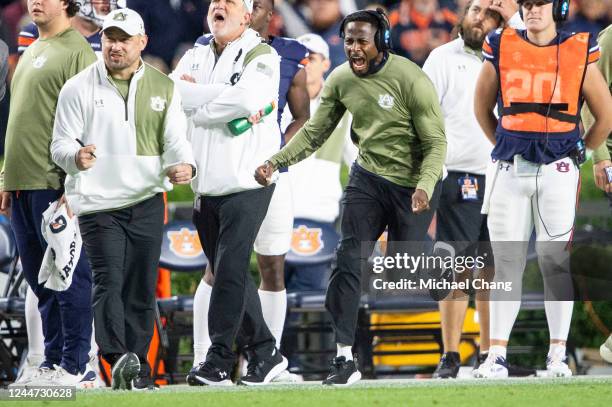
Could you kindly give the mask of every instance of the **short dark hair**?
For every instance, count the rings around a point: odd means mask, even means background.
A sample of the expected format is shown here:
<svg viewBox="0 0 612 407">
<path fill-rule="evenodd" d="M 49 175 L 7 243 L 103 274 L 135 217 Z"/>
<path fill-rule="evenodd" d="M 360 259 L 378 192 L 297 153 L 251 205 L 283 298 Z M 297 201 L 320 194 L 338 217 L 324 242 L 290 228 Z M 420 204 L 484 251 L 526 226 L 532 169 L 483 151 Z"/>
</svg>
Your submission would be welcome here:
<svg viewBox="0 0 612 407">
<path fill-rule="evenodd" d="M 385 27 L 381 27 L 381 23 L 379 19 L 370 11 L 364 10 L 360 10 L 355 12 L 348 15 L 344 20 L 343 25 L 343 29 L 345 29 L 349 22 L 365 22 L 369 23 L 374 26 L 377 30 L 381 30 Z"/>
<path fill-rule="evenodd" d="M 67 12 L 68 17 L 73 17 L 76 15 L 80 8 L 81 4 L 76 0 L 63 0 L 67 5 L 66 14 Z"/>
</svg>

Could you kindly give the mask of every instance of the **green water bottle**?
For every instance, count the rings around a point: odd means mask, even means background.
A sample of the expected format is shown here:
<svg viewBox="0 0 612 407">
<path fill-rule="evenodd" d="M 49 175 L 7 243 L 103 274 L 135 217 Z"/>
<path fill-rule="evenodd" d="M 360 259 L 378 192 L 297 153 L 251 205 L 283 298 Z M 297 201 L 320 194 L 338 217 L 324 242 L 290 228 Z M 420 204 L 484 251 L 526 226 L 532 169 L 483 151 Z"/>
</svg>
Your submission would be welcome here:
<svg viewBox="0 0 612 407">
<path fill-rule="evenodd" d="M 248 122 L 248 118 L 240 118 L 230 121 L 227 125 L 233 136 L 237 136 L 245 132 L 252 127 L 252 123 Z M 276 102 L 274 101 L 264 107 L 260 112 L 262 113 L 262 117 L 268 115 L 274 110 L 276 106 Z"/>
</svg>

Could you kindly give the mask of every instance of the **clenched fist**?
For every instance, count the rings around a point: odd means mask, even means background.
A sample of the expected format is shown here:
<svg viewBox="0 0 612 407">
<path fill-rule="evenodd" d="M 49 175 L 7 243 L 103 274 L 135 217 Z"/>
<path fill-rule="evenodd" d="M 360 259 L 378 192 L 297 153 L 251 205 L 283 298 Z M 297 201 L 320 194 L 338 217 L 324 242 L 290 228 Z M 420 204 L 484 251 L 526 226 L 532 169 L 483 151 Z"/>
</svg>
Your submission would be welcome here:
<svg viewBox="0 0 612 407">
<path fill-rule="evenodd" d="M 272 175 L 275 171 L 275 167 L 267 160 L 265 163 L 257 168 L 254 175 L 255 179 L 259 184 L 263 186 L 267 186 L 271 184 Z"/>
</svg>

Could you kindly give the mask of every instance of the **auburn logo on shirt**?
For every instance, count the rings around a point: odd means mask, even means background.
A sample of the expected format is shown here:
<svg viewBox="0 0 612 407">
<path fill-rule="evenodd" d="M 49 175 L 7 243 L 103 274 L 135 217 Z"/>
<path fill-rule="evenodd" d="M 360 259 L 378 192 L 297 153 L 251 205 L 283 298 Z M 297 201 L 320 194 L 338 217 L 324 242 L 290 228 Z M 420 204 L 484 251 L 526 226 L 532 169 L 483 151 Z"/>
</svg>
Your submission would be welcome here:
<svg viewBox="0 0 612 407">
<path fill-rule="evenodd" d="M 196 231 L 186 228 L 182 228 L 178 231 L 170 231 L 166 233 L 170 241 L 170 250 L 177 256 L 183 258 L 193 258 L 199 256 L 203 250 L 199 237 Z"/>
<path fill-rule="evenodd" d="M 310 256 L 317 254 L 323 249 L 324 245 L 322 238 L 322 228 L 309 228 L 304 225 L 300 225 L 296 228 L 294 228 L 292 237 L 291 246 L 292 251 L 299 255 Z"/>
</svg>

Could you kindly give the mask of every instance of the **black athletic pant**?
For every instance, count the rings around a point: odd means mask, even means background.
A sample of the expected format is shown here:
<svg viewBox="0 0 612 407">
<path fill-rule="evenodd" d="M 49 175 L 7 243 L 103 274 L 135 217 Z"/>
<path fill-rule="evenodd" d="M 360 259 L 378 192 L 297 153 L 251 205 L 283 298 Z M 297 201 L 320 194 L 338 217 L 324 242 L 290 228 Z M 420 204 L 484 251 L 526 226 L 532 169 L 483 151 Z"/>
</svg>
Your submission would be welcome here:
<svg viewBox="0 0 612 407">
<path fill-rule="evenodd" d="M 254 242 L 267 211 L 274 190 L 273 186 L 255 189 L 222 196 L 200 196 L 194 210 L 193 220 L 215 277 L 211 296 L 208 320 L 211 343 L 206 359 L 218 368 L 230 371 L 236 359 L 232 348 L 240 328 L 241 340 L 245 341 L 248 350 L 258 359 L 270 355 L 275 345 L 275 341 L 263 318 L 260 301 L 255 284 L 249 273 L 249 264 Z"/>
<path fill-rule="evenodd" d="M 93 293 L 94 320 L 96 341 L 104 357 L 112 364 L 118 356 L 129 351 L 135 353 L 142 362 L 146 359 L 154 329 L 155 309 L 155 293 L 158 265 L 161 249 L 164 215 L 164 205 L 162 193 L 151 198 L 126 208 L 83 215 L 79 217 L 80 230 L 93 274 L 94 285 Z"/>
<path fill-rule="evenodd" d="M 342 199 L 341 236 L 334 263 L 326 296 L 326 308 L 331 313 L 336 335 L 336 342 L 351 346 L 354 342 L 361 292 L 361 264 L 367 260 L 373 249 L 375 242 L 388 225 L 388 241 L 423 241 L 436 208 L 439 197 L 439 183 L 435 188 L 433 197 L 430 197 L 430 210 L 420 214 L 414 214 L 411 209 L 412 197 L 415 189 L 400 186 L 365 170 L 356 164 L 353 164 L 348 184 Z M 362 251 L 362 243 L 370 245 Z"/>
</svg>

